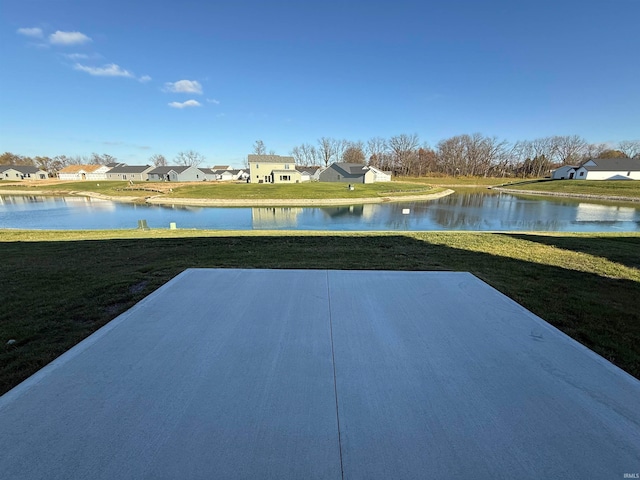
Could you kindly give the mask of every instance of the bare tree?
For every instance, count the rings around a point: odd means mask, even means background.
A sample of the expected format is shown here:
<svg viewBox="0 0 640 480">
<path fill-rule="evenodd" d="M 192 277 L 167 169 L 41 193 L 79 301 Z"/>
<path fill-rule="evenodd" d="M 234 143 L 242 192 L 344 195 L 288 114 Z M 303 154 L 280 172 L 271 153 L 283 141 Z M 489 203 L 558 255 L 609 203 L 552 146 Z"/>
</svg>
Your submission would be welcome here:
<svg viewBox="0 0 640 480">
<path fill-rule="evenodd" d="M 325 167 L 327 167 L 331 161 L 332 157 L 334 156 L 335 150 L 334 148 L 335 140 L 325 137 L 321 137 L 323 138 L 318 139 L 318 154 Z"/>
<path fill-rule="evenodd" d="M 584 139 L 577 135 L 573 135 L 571 136 L 556 136 L 552 137 L 553 147 L 555 151 L 555 160 L 562 165 L 577 165 L 580 161 L 586 151 L 587 143 Z"/>
<path fill-rule="evenodd" d="M 354 142 L 347 142 L 347 146 L 342 155 L 342 161 L 346 163 L 359 163 L 364 164 L 366 159 L 364 151 L 364 145 L 362 141 L 358 141 Z"/>
<path fill-rule="evenodd" d="M 264 142 L 261 140 L 256 140 L 253 146 L 253 153 L 257 155 L 265 155 L 266 153 L 266 148 Z"/>
<path fill-rule="evenodd" d="M 628 158 L 633 158 L 640 157 L 640 140 L 629 141 L 625 140 L 618 143 L 618 150 L 622 151 Z"/>
<path fill-rule="evenodd" d="M 367 141 L 366 152 L 368 156 L 368 164 L 375 167 L 380 168 L 385 168 L 384 161 L 384 157 L 388 150 L 386 140 L 381 137 L 373 137 Z"/>
<path fill-rule="evenodd" d="M 291 154 L 294 158 L 296 162 L 296 164 L 304 166 L 310 166 L 319 165 L 321 162 L 316 149 L 313 145 L 309 144 L 303 144 L 299 146 L 296 146 L 292 149 Z"/>
<path fill-rule="evenodd" d="M 405 175 L 415 158 L 419 144 L 418 135 L 414 133 L 410 135 L 406 134 L 397 135 L 390 138 L 388 143 L 389 149 L 392 154 L 393 160 L 392 170 Z"/>
<path fill-rule="evenodd" d="M 89 163 L 95 165 L 106 165 L 110 163 L 113 163 L 117 161 L 116 157 L 114 157 L 108 154 L 103 154 L 101 155 L 93 152 L 89 158 Z"/>
<path fill-rule="evenodd" d="M 205 157 L 199 153 L 192 150 L 179 152 L 174 159 L 175 163 L 182 166 L 197 166 L 205 161 Z"/>
<path fill-rule="evenodd" d="M 333 141 L 334 158 L 338 161 L 342 161 L 343 156 L 344 152 L 348 146 L 349 145 L 349 141 L 345 139 L 337 139 Z"/>
<path fill-rule="evenodd" d="M 605 143 L 598 144 L 588 144 L 585 149 L 585 153 L 583 159 L 584 160 L 595 158 L 600 158 L 603 152 L 609 149 L 609 146 Z"/>
<path fill-rule="evenodd" d="M 0 165 L 21 165 L 25 164 L 24 162 L 25 157 L 9 152 L 5 152 L 2 154 L 0 154 Z"/>
<path fill-rule="evenodd" d="M 153 154 L 149 159 L 149 161 L 155 165 L 157 167 L 163 166 L 167 166 L 168 162 L 165 156 L 161 154 Z"/>
<path fill-rule="evenodd" d="M 33 160 L 35 166 L 49 173 L 52 173 L 52 167 L 53 161 L 50 157 L 44 156 L 36 156 Z"/>
</svg>

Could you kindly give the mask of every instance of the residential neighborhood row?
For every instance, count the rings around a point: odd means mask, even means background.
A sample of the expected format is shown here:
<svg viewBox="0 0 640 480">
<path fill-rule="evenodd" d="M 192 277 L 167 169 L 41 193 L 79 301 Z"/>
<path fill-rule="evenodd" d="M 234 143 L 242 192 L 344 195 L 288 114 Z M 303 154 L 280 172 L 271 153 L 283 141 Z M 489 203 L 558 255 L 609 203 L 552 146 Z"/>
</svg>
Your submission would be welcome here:
<svg viewBox="0 0 640 480">
<path fill-rule="evenodd" d="M 94 180 L 172 182 L 223 181 L 241 181 L 270 184 L 299 183 L 315 181 L 326 182 L 340 182 L 352 184 L 362 183 L 366 184 L 391 181 L 392 174 L 366 164 L 335 162 L 326 167 L 296 165 L 294 157 L 274 155 L 248 155 L 249 168 L 234 170 L 231 166 L 219 165 L 208 169 L 194 166 L 171 166 L 127 165 L 123 163 L 112 163 L 105 165 L 70 165 L 60 170 L 57 175 L 58 179 L 71 181 Z M 551 179 L 584 180 L 640 180 L 640 158 L 598 158 L 588 160 L 580 165 L 566 165 L 552 171 L 550 175 Z M 0 165 L 0 180 L 44 180 L 49 178 L 47 172 L 34 166 L 12 165 Z"/>
<path fill-rule="evenodd" d="M 298 183 L 314 181 L 341 182 L 353 184 L 383 182 L 391 181 L 391 173 L 361 164 L 336 162 L 325 168 L 314 166 L 309 167 L 296 165 L 294 157 L 274 155 L 248 155 L 249 168 L 235 169 L 227 165 L 220 165 L 209 168 L 190 166 L 169 166 L 127 165 L 123 163 L 112 163 L 105 165 L 70 165 L 60 170 L 57 175 L 58 179 L 71 181 L 94 180 L 169 182 L 228 181 L 240 181 L 277 184 L 288 183 Z M 32 166 L 6 165 L 0 167 L 0 178 L 7 180 L 44 180 L 48 178 L 47 172 Z"/>
</svg>

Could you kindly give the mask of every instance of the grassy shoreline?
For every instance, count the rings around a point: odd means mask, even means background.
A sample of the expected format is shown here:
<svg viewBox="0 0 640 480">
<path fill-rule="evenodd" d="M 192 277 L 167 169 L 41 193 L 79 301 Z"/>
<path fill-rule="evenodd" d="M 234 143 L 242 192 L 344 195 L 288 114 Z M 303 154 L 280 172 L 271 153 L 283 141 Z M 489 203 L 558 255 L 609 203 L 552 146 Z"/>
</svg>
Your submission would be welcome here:
<svg viewBox="0 0 640 480">
<path fill-rule="evenodd" d="M 494 190 L 509 192 L 522 193 L 536 195 L 561 196 L 575 198 L 586 198 L 619 201 L 628 201 L 635 202 L 640 201 L 640 181 L 612 181 L 578 180 L 554 180 L 529 183 L 518 185 L 507 185 L 499 187 L 493 187 Z"/>
<path fill-rule="evenodd" d="M 640 313 L 636 299 L 640 297 L 640 234 L 560 234 L 508 232 L 292 232 L 174 231 L 164 230 L 132 231 L 34 231 L 0 230 L 0 247 L 4 255 L 0 267 L 0 289 L 3 293 L 3 307 L 0 313 L 0 393 L 8 390 L 185 269 L 191 267 L 214 268 L 293 268 L 469 271 L 636 377 L 640 379 Z M 5 345 L 9 339 L 16 339 L 15 344 Z"/>
<path fill-rule="evenodd" d="M 315 182 L 298 184 L 255 184 L 219 182 L 161 183 L 137 182 L 132 186 L 125 182 L 101 181 L 85 181 L 81 182 L 32 183 L 28 184 L 0 185 L 0 194 L 53 195 L 76 195 L 123 202 L 204 206 L 267 206 L 282 205 L 295 206 L 378 203 L 393 201 L 431 200 L 454 192 L 438 187 L 402 182 L 367 184 L 356 184 L 353 189 L 349 189 L 347 184 Z"/>
</svg>

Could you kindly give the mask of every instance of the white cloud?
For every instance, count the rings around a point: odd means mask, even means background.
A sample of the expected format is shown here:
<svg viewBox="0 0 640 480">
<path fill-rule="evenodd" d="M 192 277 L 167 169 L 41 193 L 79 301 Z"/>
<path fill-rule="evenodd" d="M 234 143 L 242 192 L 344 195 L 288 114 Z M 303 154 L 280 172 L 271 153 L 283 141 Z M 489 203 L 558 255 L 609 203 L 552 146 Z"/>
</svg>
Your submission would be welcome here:
<svg viewBox="0 0 640 480">
<path fill-rule="evenodd" d="M 152 78 L 148 75 L 144 75 L 139 78 L 138 77 L 138 81 L 142 83 L 146 83 L 152 80 Z"/>
<path fill-rule="evenodd" d="M 75 45 L 87 43 L 92 41 L 92 39 L 84 34 L 80 32 L 71 32 L 57 31 L 49 36 L 49 43 L 56 45 Z"/>
<path fill-rule="evenodd" d="M 89 55 L 80 53 L 73 53 L 71 54 L 64 54 L 64 58 L 65 57 L 71 60 L 81 60 L 90 58 Z"/>
<path fill-rule="evenodd" d="M 219 105 L 220 103 L 220 101 L 216 99 L 207 99 L 206 101 L 209 103 L 216 104 L 214 105 Z"/>
<path fill-rule="evenodd" d="M 133 78 L 133 74 L 117 65 L 118 64 L 108 64 L 101 67 L 91 67 L 83 65 L 77 63 L 73 66 L 75 70 L 82 71 L 94 76 L 122 77 Z"/>
<path fill-rule="evenodd" d="M 19 28 L 17 31 L 18 34 L 35 38 L 43 38 L 43 33 L 42 29 L 35 27 L 33 28 Z"/>
<path fill-rule="evenodd" d="M 176 82 L 169 82 L 165 83 L 164 91 L 167 92 L 181 93 L 185 93 L 202 94 L 202 88 L 201 84 L 197 81 L 185 80 L 180 80 Z"/>
<path fill-rule="evenodd" d="M 198 101 L 194 100 L 188 100 L 184 102 L 170 102 L 168 105 L 173 108 L 178 108 L 180 109 L 188 107 L 200 107 L 201 105 Z"/>
</svg>

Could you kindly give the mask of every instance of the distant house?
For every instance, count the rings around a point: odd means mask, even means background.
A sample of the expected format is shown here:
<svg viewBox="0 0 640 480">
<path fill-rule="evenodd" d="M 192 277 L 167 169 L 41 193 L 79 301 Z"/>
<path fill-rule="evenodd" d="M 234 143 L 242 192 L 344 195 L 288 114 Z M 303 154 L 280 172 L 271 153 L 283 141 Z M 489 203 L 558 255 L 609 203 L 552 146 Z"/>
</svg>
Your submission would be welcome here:
<svg viewBox="0 0 640 480">
<path fill-rule="evenodd" d="M 198 168 L 194 166 L 162 166 L 154 168 L 148 172 L 148 181 L 189 182 L 202 181 L 206 180 L 206 174 L 204 173 Z"/>
<path fill-rule="evenodd" d="M 231 170 L 232 168 L 231 166 L 227 165 L 216 165 L 212 167 L 211 166 L 211 170 L 218 170 L 222 171 Z"/>
<path fill-rule="evenodd" d="M 87 180 L 106 180 L 106 172 L 112 169 L 107 165 L 92 164 L 90 165 L 69 165 L 65 167 L 58 172 L 58 178 L 61 180 L 74 180 L 78 181 Z"/>
<path fill-rule="evenodd" d="M 294 158 L 290 156 L 268 155 L 253 155 L 248 155 L 248 160 L 250 168 L 250 181 L 254 183 L 298 183 L 302 180 L 300 172 L 296 170 Z"/>
<path fill-rule="evenodd" d="M 125 163 L 117 162 L 112 162 L 105 165 L 108 167 L 109 167 L 109 169 L 116 167 L 122 166 L 126 166 L 126 164 Z"/>
<path fill-rule="evenodd" d="M 48 173 L 41 169 L 33 166 L 17 165 L 0 165 L 0 179 L 7 180 L 43 180 L 48 178 Z"/>
<path fill-rule="evenodd" d="M 212 181 L 217 180 L 215 171 L 211 168 L 198 167 L 198 168 L 204 175 L 204 180 L 207 181 Z"/>
<path fill-rule="evenodd" d="M 221 181 L 230 181 L 234 180 L 234 176 L 231 169 L 217 169 L 219 170 L 214 170 L 214 172 L 216 176 L 216 180 Z"/>
<path fill-rule="evenodd" d="M 551 178 L 559 180 L 566 179 L 573 179 L 575 176 L 576 170 L 579 167 L 575 166 L 566 165 L 556 169 L 551 172 Z"/>
<path fill-rule="evenodd" d="M 590 159 L 576 169 L 575 179 L 584 180 L 640 180 L 640 159 L 618 158 L 610 158 L 606 159 Z"/>
<path fill-rule="evenodd" d="M 156 167 L 147 165 L 141 166 L 133 166 L 126 165 L 122 166 L 118 166 L 113 168 L 107 172 L 107 180 L 134 181 L 148 181 L 148 172 L 154 169 Z"/>
<path fill-rule="evenodd" d="M 318 181 L 320 173 L 322 170 L 322 168 L 318 166 L 308 166 L 310 167 L 302 166 L 295 166 L 296 170 L 300 172 L 301 178 L 301 182 Z"/>
<path fill-rule="evenodd" d="M 374 167 L 367 166 L 363 164 L 349 163 L 339 163 L 337 162 L 332 164 L 326 169 L 319 174 L 319 181 L 324 182 L 338 182 L 354 184 L 359 183 L 364 183 L 366 184 L 378 182 L 386 182 L 391 181 L 391 174 L 388 172 L 384 172 Z"/>
</svg>

